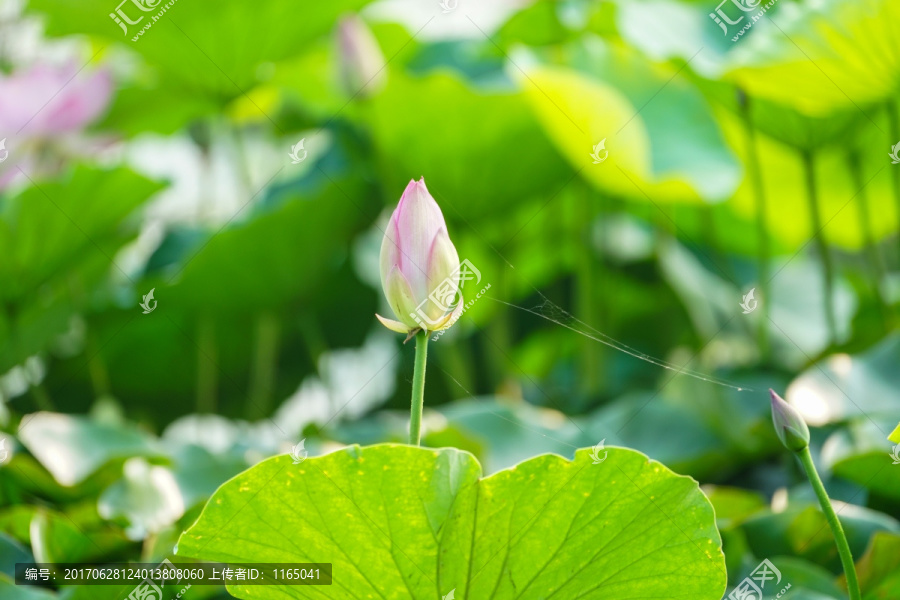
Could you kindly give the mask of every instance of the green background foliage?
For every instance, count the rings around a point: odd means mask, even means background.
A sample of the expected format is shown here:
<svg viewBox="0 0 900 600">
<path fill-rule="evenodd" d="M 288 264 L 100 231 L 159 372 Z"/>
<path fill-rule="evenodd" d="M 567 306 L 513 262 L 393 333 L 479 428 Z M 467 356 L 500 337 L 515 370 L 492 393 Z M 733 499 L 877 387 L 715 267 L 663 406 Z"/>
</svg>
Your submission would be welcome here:
<svg viewBox="0 0 900 600">
<path fill-rule="evenodd" d="M 124 35 L 107 0 L 32 0 L 0 19 L 0 128 L 16 113 L 78 112 L 62 100 L 92 73 L 107 72 L 114 85 L 99 117 L 77 127 L 36 135 L 0 129 L 10 153 L 0 165 L 0 469 L 0 599 L 123 598 L 130 587 L 24 587 L 11 584 L 14 562 L 156 562 L 169 559 L 335 562 L 335 582 L 326 597 L 456 597 L 722 598 L 768 558 L 797 599 L 847 598 L 833 539 L 798 463 L 780 447 L 771 427 L 766 388 L 781 392 L 810 422 L 813 453 L 850 541 L 866 600 L 900 599 L 900 459 L 896 459 L 900 341 L 900 167 L 888 156 L 900 141 L 898 4 L 889 0 L 779 1 L 735 43 L 708 16 L 718 7 L 698 0 L 532 1 L 515 4 L 465 2 L 445 14 L 437 2 L 177 1 L 134 42 L 131 38 L 153 16 L 130 3 L 122 9 L 145 20 Z M 377 256 L 385 223 L 408 181 L 421 176 L 438 202 L 459 255 L 477 267 L 487 292 L 429 349 L 423 447 L 405 447 L 413 349 L 377 324 L 374 313 L 390 316 L 380 285 Z M 375 68 L 350 61 L 337 36 L 341 19 L 356 13 L 373 36 Z M 319 588 L 193 586 L 190 598 L 322 596 Z M 46 91 L 8 84 L 35 66 L 73 65 L 71 78 Z M 296 466 L 286 454 L 302 439 L 311 457 Z M 606 442 L 609 460 L 595 466 L 588 448 Z M 158 308 L 145 315 L 138 304 L 152 288 Z M 297 165 L 288 154 L 301 139 L 308 156 Z M 348 88 L 348 68 L 373 84 Z M 609 157 L 596 165 L 590 154 L 602 140 Z M 740 306 L 752 288 L 757 306 L 749 313 Z M 731 2 L 722 8 L 733 20 L 744 14 Z M 462 575 L 484 567 L 483 579 Z"/>
</svg>

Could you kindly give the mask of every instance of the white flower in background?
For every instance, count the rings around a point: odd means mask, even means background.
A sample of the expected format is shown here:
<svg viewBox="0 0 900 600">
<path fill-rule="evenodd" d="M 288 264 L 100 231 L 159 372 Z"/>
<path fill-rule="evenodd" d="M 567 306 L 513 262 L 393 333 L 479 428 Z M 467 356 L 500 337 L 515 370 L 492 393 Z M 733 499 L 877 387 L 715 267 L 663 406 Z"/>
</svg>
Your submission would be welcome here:
<svg viewBox="0 0 900 600">
<path fill-rule="evenodd" d="M 112 485 L 103 492 L 98 501 L 98 513 L 105 519 L 125 518 L 129 524 L 126 529 L 126 535 L 133 540 L 145 539 L 147 535 L 159 532 L 173 525 L 184 513 L 185 508 L 182 493 L 171 470 L 161 466 L 152 465 L 142 458 L 136 457 L 126 460 L 123 469 L 123 478 Z"/>
<path fill-rule="evenodd" d="M 105 69 L 81 71 L 73 61 L 63 66 L 44 63 L 14 70 L 10 75 L 0 74 L 0 130 L 5 136 L 0 158 L 4 161 L 11 155 L 15 158 L 6 163 L 0 175 L 0 189 L 7 187 L 19 172 L 9 164 L 20 168 L 33 177 L 36 173 L 55 170 L 59 164 L 59 159 L 94 153 L 103 146 L 79 133 L 89 124 L 96 120 L 107 108 L 111 100 L 113 86 L 111 74 Z M 53 147 L 54 153 L 47 153 L 47 147 Z"/>
<path fill-rule="evenodd" d="M 40 357 L 35 355 L 25 360 L 23 364 L 14 367 L 0 377 L 0 397 L 10 399 L 24 394 L 32 385 L 36 385 L 42 382 L 46 374 L 46 368 L 44 362 Z"/>
<path fill-rule="evenodd" d="M 489 2 L 466 2 L 459 0 L 449 0 L 445 5 L 450 6 L 459 4 L 461 9 L 442 14 L 442 0 L 425 1 L 419 0 L 381 0 L 366 7 L 364 14 L 374 21 L 379 21 L 404 24 L 410 31 L 419 31 L 416 38 L 424 41 L 470 39 L 483 40 L 485 35 L 491 35 L 508 20 L 509 16 L 522 9 L 523 0 L 493 0 Z M 436 16 L 440 17 L 430 21 L 426 27 L 422 27 L 423 23 Z M 478 27 L 473 27 L 472 22 L 478 23 Z"/>
<path fill-rule="evenodd" d="M 0 465 L 5 464 L 9 459 L 11 455 L 10 451 L 7 447 L 9 440 L 5 434 L 0 433 Z"/>
</svg>

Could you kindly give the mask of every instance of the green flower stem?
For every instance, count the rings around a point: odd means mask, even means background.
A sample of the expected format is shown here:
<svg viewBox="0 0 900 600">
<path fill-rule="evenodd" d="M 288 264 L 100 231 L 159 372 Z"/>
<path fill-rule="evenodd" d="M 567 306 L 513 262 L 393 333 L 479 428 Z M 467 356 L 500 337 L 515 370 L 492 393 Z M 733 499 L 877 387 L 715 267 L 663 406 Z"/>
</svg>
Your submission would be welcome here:
<svg viewBox="0 0 900 600">
<path fill-rule="evenodd" d="M 863 238 L 864 247 L 872 276 L 874 293 L 883 321 L 887 322 L 890 316 L 888 306 L 882 294 L 882 288 L 885 277 L 885 268 L 882 261 L 879 248 L 871 225 L 872 221 L 869 200 L 865 190 L 865 183 L 862 173 L 859 151 L 851 151 L 847 157 L 848 166 L 855 189 L 859 190 L 858 212 Z"/>
<path fill-rule="evenodd" d="M 748 161 L 748 170 L 756 206 L 756 215 L 758 246 L 758 278 L 763 300 L 760 304 L 763 318 L 759 319 L 759 340 L 760 352 L 763 362 L 768 362 L 770 350 L 769 333 L 769 311 L 772 298 L 770 291 L 771 255 L 767 216 L 767 200 L 760 163 L 760 157 L 756 137 L 756 130 L 751 119 L 749 99 L 745 99 L 741 106 L 745 122 L 746 132 L 746 145 Z"/>
<path fill-rule="evenodd" d="M 852 555 L 842 526 L 833 508 L 824 486 L 817 472 L 808 446 L 797 453 L 801 461 L 819 501 L 835 539 L 847 581 L 850 600 L 858 600 L 862 598 Z"/>
<path fill-rule="evenodd" d="M 412 385 L 411 409 L 409 435 L 409 444 L 418 446 L 420 442 L 420 433 L 424 399 L 424 392 L 428 336 L 428 331 L 421 330 L 416 335 L 416 348 L 414 372 Z"/>
<path fill-rule="evenodd" d="M 810 151 L 802 152 L 806 182 L 807 196 L 816 245 L 823 269 L 824 290 L 823 288 L 826 318 L 829 334 L 829 344 L 836 343 L 837 329 L 834 305 L 834 268 L 825 238 L 824 226 L 822 222 L 815 176 L 814 159 Z"/>
</svg>

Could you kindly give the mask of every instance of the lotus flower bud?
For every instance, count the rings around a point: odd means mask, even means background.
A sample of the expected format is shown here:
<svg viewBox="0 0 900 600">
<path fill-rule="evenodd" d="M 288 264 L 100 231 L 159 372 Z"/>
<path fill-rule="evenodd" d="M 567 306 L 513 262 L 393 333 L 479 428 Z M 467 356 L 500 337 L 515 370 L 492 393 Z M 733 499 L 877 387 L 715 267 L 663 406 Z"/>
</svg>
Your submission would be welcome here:
<svg viewBox="0 0 900 600">
<path fill-rule="evenodd" d="M 377 42 L 372 33 L 363 21 L 357 15 L 348 15 L 339 21 L 337 32 L 341 80 L 346 92 L 351 96 L 370 97 L 379 92 L 384 86 L 387 77 L 385 59 Z"/>
<path fill-rule="evenodd" d="M 452 319 L 454 307 L 458 312 L 463 302 L 454 302 L 458 291 L 460 263 L 457 252 L 448 235 L 445 221 L 438 205 L 428 191 L 423 178 L 408 184 L 387 226 L 380 253 L 380 274 L 385 295 L 398 321 L 377 317 L 385 326 L 395 331 L 409 334 L 419 329 L 433 331 L 441 329 Z"/>
<path fill-rule="evenodd" d="M 810 438 L 808 427 L 799 412 L 772 390 L 770 390 L 773 422 L 776 433 L 784 446 L 790 450 L 798 452 L 808 447 Z"/>
</svg>

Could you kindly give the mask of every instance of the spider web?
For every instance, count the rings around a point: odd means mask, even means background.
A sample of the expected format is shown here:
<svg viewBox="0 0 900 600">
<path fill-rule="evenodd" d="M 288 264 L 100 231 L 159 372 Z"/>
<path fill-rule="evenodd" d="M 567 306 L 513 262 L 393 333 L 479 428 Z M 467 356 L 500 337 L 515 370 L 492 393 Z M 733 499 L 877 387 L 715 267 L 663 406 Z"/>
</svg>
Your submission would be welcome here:
<svg viewBox="0 0 900 600">
<path fill-rule="evenodd" d="M 548 299 L 542 293 L 538 292 L 542 299 L 542 303 L 532 308 L 517 305 L 494 298 L 489 298 L 494 301 L 531 314 L 570 330 L 580 335 L 605 345 L 613 349 L 667 370 L 672 371 L 677 375 L 683 375 L 738 391 L 753 391 L 752 388 L 737 385 L 726 380 L 720 379 L 704 373 L 673 364 L 638 350 L 605 334 L 582 321 Z"/>
</svg>

